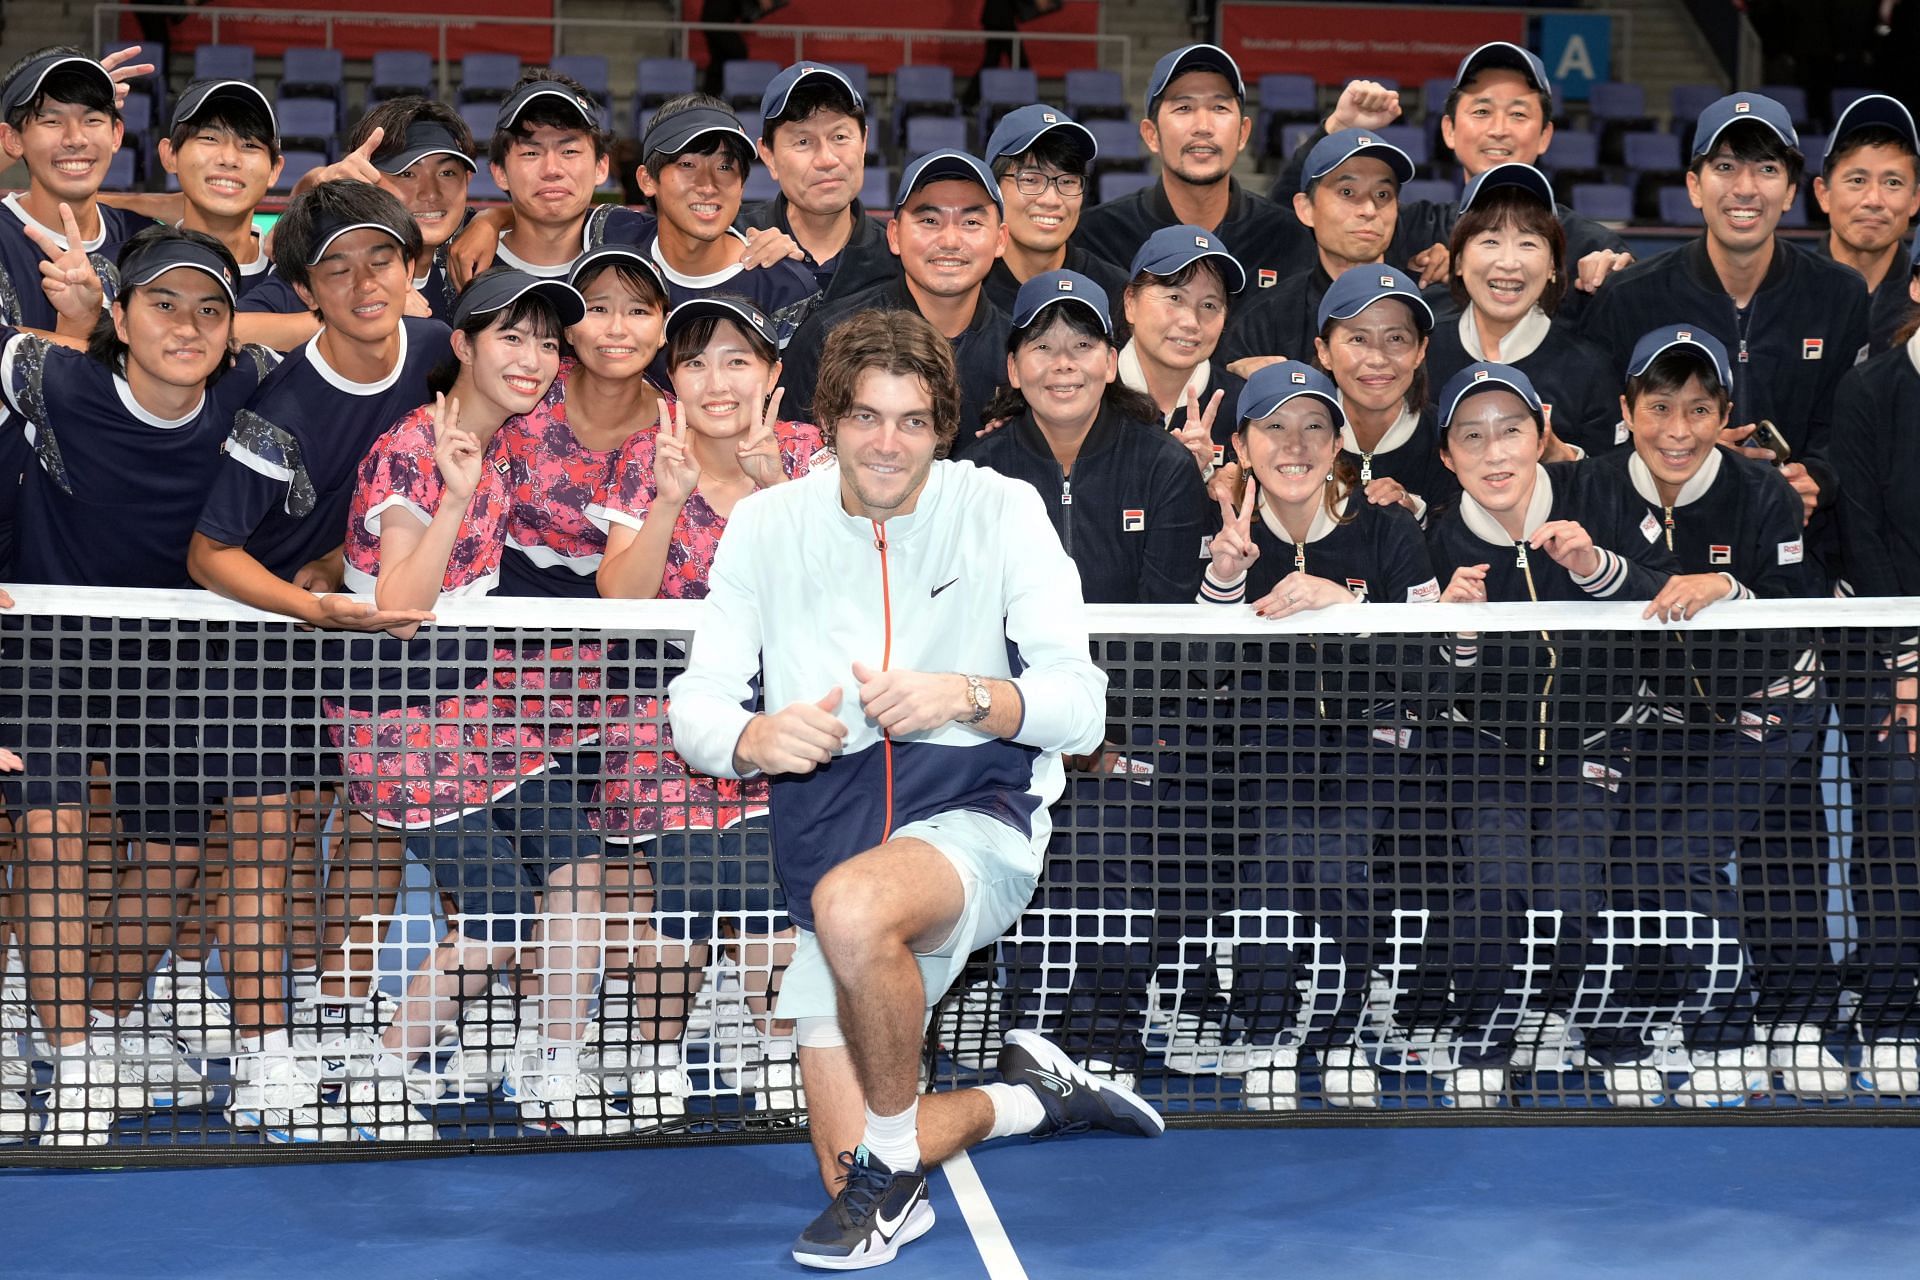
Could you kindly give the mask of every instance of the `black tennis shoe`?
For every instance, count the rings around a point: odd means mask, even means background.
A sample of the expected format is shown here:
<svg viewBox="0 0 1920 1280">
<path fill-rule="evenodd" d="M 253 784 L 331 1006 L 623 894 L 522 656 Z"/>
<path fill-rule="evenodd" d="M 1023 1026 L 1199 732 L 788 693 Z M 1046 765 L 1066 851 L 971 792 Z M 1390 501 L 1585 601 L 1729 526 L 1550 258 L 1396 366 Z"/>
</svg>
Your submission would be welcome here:
<svg viewBox="0 0 1920 1280">
<path fill-rule="evenodd" d="M 835 1270 L 865 1269 L 889 1263 L 903 1245 L 925 1234 L 936 1222 L 923 1173 L 891 1171 L 862 1145 L 854 1153 L 842 1152 L 837 1159 L 846 1170 L 841 1189 L 830 1206 L 798 1237 L 791 1256 L 804 1266 Z"/>
<path fill-rule="evenodd" d="M 1044 1105 L 1048 1120 L 1030 1136 L 1043 1138 L 1098 1129 L 1145 1137 L 1159 1137 L 1165 1130 L 1164 1118 L 1133 1091 L 1114 1082 L 1103 1080 L 1076 1064 L 1054 1044 L 1033 1032 L 1015 1030 L 1006 1034 L 997 1067 L 1004 1083 L 1029 1085 Z"/>
</svg>

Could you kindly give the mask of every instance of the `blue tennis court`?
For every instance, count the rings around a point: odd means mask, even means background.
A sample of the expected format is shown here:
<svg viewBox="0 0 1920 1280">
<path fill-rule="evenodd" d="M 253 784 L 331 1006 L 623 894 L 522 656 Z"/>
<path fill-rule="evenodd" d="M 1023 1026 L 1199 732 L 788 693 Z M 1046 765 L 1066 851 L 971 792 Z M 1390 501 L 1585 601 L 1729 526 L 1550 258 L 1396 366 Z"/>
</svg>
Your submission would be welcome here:
<svg viewBox="0 0 1920 1280">
<path fill-rule="evenodd" d="M 1911 1192 L 1920 1139 L 1912 1129 L 1849 1127 L 1459 1127 L 1179 1130 L 1154 1143 L 1105 1138 L 989 1144 L 933 1182 L 938 1225 L 880 1273 L 893 1278 L 1228 1277 L 1583 1276 L 1912 1277 L 1920 1204 Z M 804 1145 L 762 1144 L 194 1170 L 8 1173 L 0 1183 L 0 1252 L 12 1277 L 382 1277 L 805 1275 L 786 1249 L 822 1201 Z"/>
</svg>

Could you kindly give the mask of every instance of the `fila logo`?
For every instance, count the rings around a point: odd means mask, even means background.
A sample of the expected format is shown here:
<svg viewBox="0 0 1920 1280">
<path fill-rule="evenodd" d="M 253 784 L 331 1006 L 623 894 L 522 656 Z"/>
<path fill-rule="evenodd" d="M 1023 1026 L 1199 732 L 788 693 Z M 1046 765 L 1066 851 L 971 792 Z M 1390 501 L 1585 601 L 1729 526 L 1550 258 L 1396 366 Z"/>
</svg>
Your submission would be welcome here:
<svg viewBox="0 0 1920 1280">
<path fill-rule="evenodd" d="M 1061 292 L 1072 292 L 1074 288 L 1074 282 L 1069 279 L 1062 279 L 1057 282 L 1057 290 Z"/>
<path fill-rule="evenodd" d="M 1223 463 L 1225 459 L 1225 447 L 1217 443 L 1212 445 L 1212 465 L 1216 468 L 1220 467 Z"/>
<path fill-rule="evenodd" d="M 1274 286 L 1277 282 L 1277 270 L 1261 268 L 1257 270 L 1257 286 L 1262 289 Z"/>
<path fill-rule="evenodd" d="M 1365 579 L 1348 577 L 1345 581 L 1348 588 L 1355 596 L 1358 601 L 1362 603 L 1366 602 L 1368 594 L 1368 584 Z"/>
<path fill-rule="evenodd" d="M 1204 249 L 1210 248 L 1210 244 L 1207 238 L 1203 236 L 1194 236 L 1195 246 Z"/>
<path fill-rule="evenodd" d="M 1307 376 L 1305 370 L 1297 370 L 1290 373 L 1290 381 L 1295 384 L 1304 385 L 1307 383 Z"/>
<path fill-rule="evenodd" d="M 1379 278 L 1379 283 L 1381 287 L 1388 288 L 1393 288 L 1397 287 L 1397 283 L 1393 275 L 1389 274 L 1382 274 Z"/>
<path fill-rule="evenodd" d="M 1823 350 L 1823 340 L 1816 338 L 1803 339 L 1802 348 L 1802 360 L 1818 360 L 1822 358 Z"/>
<path fill-rule="evenodd" d="M 1676 341 L 1691 341 L 1693 337 L 1692 332 L 1687 330 L 1678 330 L 1675 335 Z"/>
<path fill-rule="evenodd" d="M 503 457 L 494 463 L 494 468 L 496 472 L 502 475 L 508 474 L 510 467 L 509 459 Z"/>
<path fill-rule="evenodd" d="M 1709 563 L 1716 565 L 1727 565 L 1731 563 L 1731 546 L 1723 544 L 1711 544 L 1709 550 Z"/>
<path fill-rule="evenodd" d="M 1356 146 L 1369 146 L 1373 145 L 1373 140 L 1369 137 L 1365 135 L 1360 135 L 1356 141 Z"/>
<path fill-rule="evenodd" d="M 1746 101 L 1741 101 L 1736 103 L 1733 109 L 1736 114 L 1748 114 L 1751 110 L 1750 103 Z"/>
<path fill-rule="evenodd" d="M 1476 382 L 1486 380 L 1490 375 L 1490 371 L 1485 369 L 1475 370 L 1472 381 Z"/>
<path fill-rule="evenodd" d="M 1048 112 L 1042 113 L 1042 118 L 1045 123 L 1052 124 L 1059 122 L 1056 114 Z"/>
<path fill-rule="evenodd" d="M 1126 509 L 1122 512 L 1124 532 L 1140 532 L 1145 530 L 1145 509 Z"/>
</svg>

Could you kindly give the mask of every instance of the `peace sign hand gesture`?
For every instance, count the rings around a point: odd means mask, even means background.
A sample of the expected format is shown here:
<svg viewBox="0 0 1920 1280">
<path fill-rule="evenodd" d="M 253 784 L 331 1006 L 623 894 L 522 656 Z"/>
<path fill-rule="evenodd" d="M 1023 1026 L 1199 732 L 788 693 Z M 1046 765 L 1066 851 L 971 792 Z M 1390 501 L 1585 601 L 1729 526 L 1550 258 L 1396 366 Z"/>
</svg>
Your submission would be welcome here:
<svg viewBox="0 0 1920 1280">
<path fill-rule="evenodd" d="M 663 399 L 660 404 L 655 443 L 654 477 L 657 501 L 676 508 L 685 504 L 697 485 L 701 474 L 698 462 L 692 455 L 687 443 L 685 422 L 670 411 L 668 402 Z"/>
<path fill-rule="evenodd" d="M 1203 476 L 1216 464 L 1212 437 L 1214 420 L 1224 396 L 1224 390 L 1215 392 L 1203 414 L 1199 409 L 1197 394 L 1190 385 L 1186 392 L 1186 418 L 1184 424 L 1171 434 L 1192 454 Z"/>
<path fill-rule="evenodd" d="M 62 201 L 59 209 L 65 246 L 61 245 L 58 237 L 32 222 L 24 222 L 24 231 L 47 259 L 39 264 L 43 291 L 59 315 L 63 332 L 70 330 L 80 337 L 90 333 L 104 303 L 104 288 L 89 258 L 71 206 Z"/>
<path fill-rule="evenodd" d="M 759 490 L 784 482 L 787 479 L 774 426 L 778 419 L 778 410 L 784 395 L 784 388 L 776 388 L 767 399 L 755 423 L 737 448 L 738 463 Z"/>
<path fill-rule="evenodd" d="M 103 55 L 99 64 L 107 71 L 113 83 L 114 105 L 116 110 L 123 109 L 129 94 L 132 81 L 151 74 L 157 70 L 156 64 L 146 62 L 132 63 L 133 59 L 141 55 L 143 47 L 138 44 Z"/>
<path fill-rule="evenodd" d="M 1225 496 L 1217 498 L 1223 526 L 1210 543 L 1211 562 L 1210 575 L 1216 582 L 1224 585 L 1236 581 L 1259 558 L 1260 552 L 1251 535 L 1253 514 L 1259 490 L 1257 483 L 1250 481 L 1237 510 L 1231 499 Z"/>
<path fill-rule="evenodd" d="M 474 434 L 459 427 L 459 402 L 442 394 L 436 394 L 434 410 L 434 457 L 447 497 L 464 508 L 477 490 L 482 468 L 482 447 Z"/>
</svg>

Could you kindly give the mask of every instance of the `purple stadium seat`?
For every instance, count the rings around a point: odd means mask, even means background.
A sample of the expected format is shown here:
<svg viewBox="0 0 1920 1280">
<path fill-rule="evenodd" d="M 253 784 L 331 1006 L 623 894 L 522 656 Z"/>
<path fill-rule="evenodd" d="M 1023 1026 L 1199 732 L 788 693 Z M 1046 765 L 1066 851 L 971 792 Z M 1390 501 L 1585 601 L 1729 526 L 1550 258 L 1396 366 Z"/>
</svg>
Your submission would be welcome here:
<svg viewBox="0 0 1920 1280">
<path fill-rule="evenodd" d="M 369 101 L 412 95 L 432 97 L 437 93 L 435 68 L 431 56 L 421 51 L 380 51 L 373 54 Z"/>
<path fill-rule="evenodd" d="M 134 190 L 136 184 L 134 154 L 131 150 L 123 147 L 110 158 L 108 168 L 101 188 L 108 191 L 122 192 Z"/>
<path fill-rule="evenodd" d="M 1090 69 L 1068 70 L 1065 77 L 1065 107 L 1076 119 L 1083 122 L 1100 117 L 1124 117 L 1129 113 L 1124 82 L 1117 71 Z"/>
<path fill-rule="evenodd" d="M 1146 152 L 1140 137 L 1138 125 L 1129 120 L 1095 119 L 1087 122 L 1087 126 L 1094 136 L 1098 150 L 1097 165 L 1103 170 L 1112 167 L 1140 167 L 1146 161 Z"/>
<path fill-rule="evenodd" d="M 1563 131 L 1556 129 L 1549 149 L 1540 159 L 1540 167 L 1549 172 L 1598 169 L 1599 164 L 1599 138 L 1593 133 L 1574 130 Z"/>
<path fill-rule="evenodd" d="M 672 97 L 696 91 L 697 72 L 693 62 L 682 58 L 642 58 L 636 65 L 636 85 L 635 110 L 649 106 L 656 106 Z"/>
<path fill-rule="evenodd" d="M 255 79 L 255 52 L 250 46 L 207 44 L 195 49 L 194 79 L 229 79 L 251 81 Z"/>
<path fill-rule="evenodd" d="M 152 110 L 151 119 L 159 121 L 168 119 L 168 99 L 166 89 L 167 61 L 165 48 L 155 45 L 145 45 L 139 60 L 155 66 L 157 71 L 132 82 L 130 88 L 133 95 L 144 95 L 150 99 Z M 117 40 L 108 42 L 101 47 L 101 57 L 125 48 L 140 45 L 138 41 Z"/>
<path fill-rule="evenodd" d="M 1622 152 L 1625 168 L 1642 173 L 1677 173 L 1684 170 L 1679 138 L 1672 134 L 1654 131 L 1637 131 L 1624 134 L 1622 138 Z"/>
<path fill-rule="evenodd" d="M 290 47 L 285 50 L 278 92 L 281 97 L 326 98 L 338 100 L 344 97 L 344 70 L 342 54 L 338 49 Z"/>
<path fill-rule="evenodd" d="M 1127 195 L 1153 183 L 1154 177 L 1146 172 L 1119 170 L 1111 170 L 1101 173 L 1097 186 L 1099 202 L 1104 203 Z"/>
<path fill-rule="evenodd" d="M 1571 204 L 1576 212 L 1602 222 L 1630 222 L 1633 217 L 1633 190 L 1624 184 L 1606 183 L 1580 183 L 1573 186 Z"/>
<path fill-rule="evenodd" d="M 1444 113 L 1445 105 L 1452 92 L 1455 81 L 1450 77 L 1435 77 L 1427 80 L 1423 83 L 1421 95 L 1421 107 L 1424 119 L 1430 122 L 1439 120 Z"/>
<path fill-rule="evenodd" d="M 1808 103 L 1805 90 L 1797 85 L 1774 84 L 1760 86 L 1758 92 L 1779 102 L 1788 112 L 1797 127 L 1803 127 L 1809 123 Z"/>
<path fill-rule="evenodd" d="M 1402 186 L 1398 197 L 1403 205 L 1421 201 L 1429 201 L 1437 204 L 1456 203 L 1461 193 L 1459 184 L 1450 179 L 1415 179 Z"/>
<path fill-rule="evenodd" d="M 470 102 L 459 105 L 457 111 L 472 133 L 476 144 L 476 150 L 483 154 L 487 151 L 499 111 L 499 104 L 495 102 Z"/>
<path fill-rule="evenodd" d="M 1661 189 L 1658 201 L 1661 222 L 1668 225 L 1684 227 L 1698 227 L 1703 225 L 1703 218 L 1699 210 L 1692 205 L 1687 189 L 1683 186 L 1672 186 Z"/>
<path fill-rule="evenodd" d="M 489 201 L 504 202 L 508 199 L 505 193 L 494 180 L 489 166 L 482 162 L 473 176 L 469 186 L 469 201 Z"/>
<path fill-rule="evenodd" d="M 1844 87 L 1831 90 L 1828 100 L 1828 112 L 1825 122 L 1830 126 L 1851 103 L 1876 91 L 1871 89 L 1856 87 Z"/>
<path fill-rule="evenodd" d="M 122 109 L 125 139 L 123 149 L 137 149 L 144 153 L 148 148 L 154 120 L 152 97 L 144 93 L 130 93 Z"/>
<path fill-rule="evenodd" d="M 1690 137 L 1699 114 L 1710 104 L 1726 94 L 1718 85 L 1698 84 L 1681 84 L 1673 87 L 1671 99 L 1672 130 L 1684 137 Z"/>
<path fill-rule="evenodd" d="M 958 114 L 959 110 L 952 70 L 944 66 L 904 65 L 895 70 L 894 76 L 891 124 L 891 141 L 896 147 L 902 144 L 905 119 L 910 115 Z"/>
<path fill-rule="evenodd" d="M 762 166 L 755 165 L 748 173 L 744 183 L 742 197 L 743 203 L 750 205 L 769 200 L 780 193 L 779 182 Z"/>
<path fill-rule="evenodd" d="M 603 102 L 611 102 L 611 94 L 608 64 L 606 58 L 600 55 L 560 55 L 552 59 L 549 65 L 555 70 L 572 77 L 588 90 L 589 94 Z"/>
<path fill-rule="evenodd" d="M 521 74 L 521 62 L 517 55 L 493 53 L 472 53 L 462 58 L 457 100 L 462 104 L 477 102 L 499 102 L 508 95 Z"/>
<path fill-rule="evenodd" d="M 338 110 L 336 102 L 322 98 L 291 98 L 282 100 L 276 105 L 275 113 L 283 149 L 319 151 L 334 159 L 337 153 Z"/>
<path fill-rule="evenodd" d="M 862 204 L 867 210 L 885 210 L 890 207 L 892 196 L 892 173 L 885 165 L 871 164 L 865 167 L 862 189 L 859 197 Z"/>
<path fill-rule="evenodd" d="M 1376 131 L 1381 140 L 1397 147 L 1408 154 L 1417 169 L 1424 169 L 1431 161 L 1431 145 L 1429 132 L 1422 126 L 1398 124 L 1386 126 Z"/>
<path fill-rule="evenodd" d="M 1596 123 L 1608 121 L 1636 121 L 1646 119 L 1647 113 L 1645 89 L 1639 84 L 1600 80 L 1591 86 L 1588 107 L 1590 115 Z"/>
<path fill-rule="evenodd" d="M 1257 87 L 1258 108 L 1283 119 L 1310 119 L 1319 114 L 1317 87 L 1310 75 L 1272 73 L 1260 76 Z"/>
<path fill-rule="evenodd" d="M 908 158 L 917 157 L 931 151 L 946 148 L 965 150 L 967 146 L 967 127 L 965 121 L 957 117 L 933 116 L 913 116 L 906 121 L 905 148 Z"/>
<path fill-rule="evenodd" d="M 739 59 L 725 63 L 722 74 L 723 98 L 737 109 L 742 108 L 758 109 L 768 84 L 781 69 L 780 65 L 767 60 Z"/>
<path fill-rule="evenodd" d="M 272 184 L 271 191 L 281 194 L 289 193 L 300 178 L 313 169 L 329 163 L 329 157 L 321 152 L 309 150 L 290 150 L 283 152 L 284 166 L 278 179 Z"/>
</svg>

